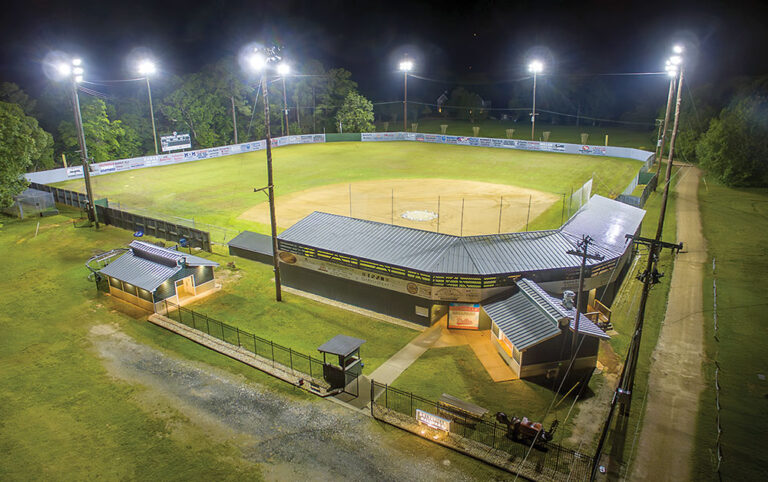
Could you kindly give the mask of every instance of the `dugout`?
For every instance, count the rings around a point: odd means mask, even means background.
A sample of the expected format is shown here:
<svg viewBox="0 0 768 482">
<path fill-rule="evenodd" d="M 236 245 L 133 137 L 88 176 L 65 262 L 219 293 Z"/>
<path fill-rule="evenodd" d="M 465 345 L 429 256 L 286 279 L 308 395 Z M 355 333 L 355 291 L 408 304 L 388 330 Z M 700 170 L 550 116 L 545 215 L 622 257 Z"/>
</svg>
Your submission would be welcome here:
<svg viewBox="0 0 768 482">
<path fill-rule="evenodd" d="M 243 231 L 228 243 L 229 254 L 264 263 L 273 264 L 273 249 L 271 236 L 248 231 Z"/>
<path fill-rule="evenodd" d="M 149 243 L 134 240 L 130 244 L 127 252 L 110 263 L 99 271 L 100 276 L 107 278 L 109 285 L 109 293 L 113 296 L 150 311 L 157 312 L 165 309 L 165 300 L 178 306 L 212 293 L 215 286 L 214 268 L 220 266 L 215 262 L 171 249 L 159 247 Z"/>
<path fill-rule="evenodd" d="M 4 212 L 13 216 L 17 216 L 22 220 L 29 217 L 36 216 L 50 216 L 60 214 L 55 205 L 55 201 L 52 193 L 29 188 L 13 197 L 13 205 L 3 209 Z"/>
<path fill-rule="evenodd" d="M 604 256 L 603 261 L 587 260 L 582 309 L 597 298 L 609 306 L 627 268 L 632 254 L 632 246 L 625 238 L 625 234 L 638 234 L 645 211 L 610 199 L 596 195 L 560 228 L 544 231 L 461 237 L 318 212 L 312 213 L 279 235 L 278 242 L 282 279 L 286 285 L 332 299 L 428 326 L 455 308 L 467 312 L 477 309 L 478 315 L 463 329 L 489 329 L 492 323 L 477 306 L 492 297 L 514 291 L 517 281 L 524 278 L 536 283 L 544 291 L 558 295 L 567 290 L 577 291 L 580 259 L 567 253 L 587 234 L 591 237 L 590 253 Z"/>
</svg>

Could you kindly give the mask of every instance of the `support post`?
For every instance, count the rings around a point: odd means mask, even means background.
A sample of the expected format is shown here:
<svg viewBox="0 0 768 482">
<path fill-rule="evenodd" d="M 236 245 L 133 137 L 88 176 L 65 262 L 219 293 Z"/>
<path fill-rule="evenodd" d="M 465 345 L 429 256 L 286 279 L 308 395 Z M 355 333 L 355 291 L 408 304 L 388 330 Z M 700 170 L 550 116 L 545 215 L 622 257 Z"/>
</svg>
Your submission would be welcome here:
<svg viewBox="0 0 768 482">
<path fill-rule="evenodd" d="M 274 193 L 273 171 L 272 166 L 271 144 L 269 112 L 268 89 L 266 75 L 265 73 L 261 78 L 262 85 L 265 116 L 266 150 L 268 179 L 268 194 L 270 210 L 270 218 L 272 243 L 273 265 L 275 280 L 275 297 L 277 302 L 281 301 L 281 285 L 279 261 L 277 253 L 278 252 L 277 233 L 275 208 Z"/>
</svg>

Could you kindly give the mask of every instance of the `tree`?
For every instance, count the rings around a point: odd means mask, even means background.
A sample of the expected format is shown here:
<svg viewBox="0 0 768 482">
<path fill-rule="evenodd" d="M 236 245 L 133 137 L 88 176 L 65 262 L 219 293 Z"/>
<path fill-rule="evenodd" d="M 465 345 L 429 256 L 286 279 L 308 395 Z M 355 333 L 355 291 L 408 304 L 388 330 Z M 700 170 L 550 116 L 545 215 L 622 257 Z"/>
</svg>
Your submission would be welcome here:
<svg viewBox="0 0 768 482">
<path fill-rule="evenodd" d="M 141 152 L 139 139 L 135 131 L 123 125 L 121 120 L 110 120 L 110 109 L 114 118 L 114 110 L 102 100 L 97 98 L 86 98 L 81 101 L 81 114 L 87 149 L 89 157 L 95 162 L 126 158 L 138 156 Z M 62 121 L 59 125 L 59 135 L 62 143 L 72 164 L 76 164 L 81 157 L 78 153 L 79 147 L 74 121 Z"/>
<path fill-rule="evenodd" d="M 456 117 L 461 119 L 473 121 L 487 117 L 487 113 L 484 109 L 482 98 L 476 93 L 468 91 L 462 87 L 458 87 L 451 92 L 449 103 L 451 106 L 456 107 Z"/>
<path fill-rule="evenodd" d="M 719 116 L 711 121 L 708 129 L 701 137 L 695 149 L 701 166 L 730 186 L 768 186 L 768 145 L 764 142 L 768 135 L 768 98 L 761 96 L 751 96 L 739 100 L 722 110 Z"/>
<path fill-rule="evenodd" d="M 374 132 L 374 122 L 373 106 L 371 102 L 363 96 L 353 91 L 346 96 L 343 104 L 338 111 L 336 118 L 338 122 L 342 125 L 344 130 L 351 132 Z"/>
<path fill-rule="evenodd" d="M 32 99 L 14 83 L 4 82 L 0 82 L 0 101 L 9 103 L 18 104 L 22 109 L 26 115 L 34 115 L 36 108 L 36 101 Z"/>
<path fill-rule="evenodd" d="M 14 196 L 24 190 L 28 184 L 23 175 L 29 167 L 39 162 L 41 158 L 52 155 L 52 136 L 40 128 L 36 119 L 25 115 L 20 105 L 0 101 L 0 206 L 5 207 L 11 205 Z"/>
<path fill-rule="evenodd" d="M 323 126 L 329 130 L 334 129 L 336 122 L 336 114 L 346 99 L 349 93 L 357 90 L 357 83 L 351 80 L 351 72 L 341 68 L 329 70 L 320 85 L 320 89 L 317 93 L 317 102 L 316 113 L 318 122 Z"/>
</svg>

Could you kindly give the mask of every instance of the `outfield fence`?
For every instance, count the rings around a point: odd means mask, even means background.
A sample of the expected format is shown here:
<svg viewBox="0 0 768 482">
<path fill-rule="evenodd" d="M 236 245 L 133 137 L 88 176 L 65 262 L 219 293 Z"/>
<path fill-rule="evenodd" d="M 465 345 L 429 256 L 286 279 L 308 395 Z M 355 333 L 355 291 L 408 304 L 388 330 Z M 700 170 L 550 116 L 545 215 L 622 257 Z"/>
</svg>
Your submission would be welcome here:
<svg viewBox="0 0 768 482">
<path fill-rule="evenodd" d="M 323 361 L 260 337 L 256 335 L 210 317 L 206 315 L 165 300 L 163 304 L 163 309 L 160 313 L 175 321 L 232 345 L 243 349 L 269 362 L 273 368 L 303 378 L 307 381 L 318 385 L 325 384 L 323 380 Z"/>
<path fill-rule="evenodd" d="M 212 248 L 210 234 L 206 231 L 156 218 L 141 215 L 110 207 L 107 201 L 106 205 L 96 204 L 97 214 L 100 222 L 135 232 L 141 231 L 145 234 L 173 242 L 179 242 L 182 238 L 186 239 L 186 244 L 191 247 L 198 248 L 210 252 Z M 29 186 L 52 194 L 55 202 L 81 209 L 87 209 L 88 200 L 85 194 L 33 182 Z"/>
<path fill-rule="evenodd" d="M 451 413 L 450 436 L 447 445 L 453 445 L 477 458 L 499 465 L 501 460 L 503 466 L 527 478 L 538 480 L 567 480 L 576 481 L 589 479 L 592 466 L 592 459 L 590 455 L 569 449 L 553 443 L 542 443 L 531 449 L 530 441 L 515 441 L 507 436 L 508 431 L 507 426 L 486 418 L 479 419 Z M 417 410 L 440 417 L 446 417 L 444 410 L 439 403 L 393 387 L 372 381 L 371 390 L 371 409 L 373 417 L 417 434 L 422 433 L 417 417 Z M 428 436 L 435 431 L 425 431 Z"/>
</svg>

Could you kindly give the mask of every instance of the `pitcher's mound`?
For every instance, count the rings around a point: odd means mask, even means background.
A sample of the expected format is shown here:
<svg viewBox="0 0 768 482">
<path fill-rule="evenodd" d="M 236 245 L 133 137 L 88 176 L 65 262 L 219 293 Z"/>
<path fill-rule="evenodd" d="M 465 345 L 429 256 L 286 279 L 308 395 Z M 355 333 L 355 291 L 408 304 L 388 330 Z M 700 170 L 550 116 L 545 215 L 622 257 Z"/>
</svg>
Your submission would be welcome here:
<svg viewBox="0 0 768 482">
<path fill-rule="evenodd" d="M 284 195 L 277 194 L 276 201 L 277 223 L 281 229 L 286 229 L 313 211 L 318 211 L 456 235 L 474 235 L 521 231 L 525 229 L 527 219 L 532 220 L 560 199 L 558 195 L 514 186 L 472 181 L 437 179 L 387 179 L 328 185 Z M 238 218 L 269 225 L 269 209 L 266 201 L 246 211 Z"/>
</svg>

